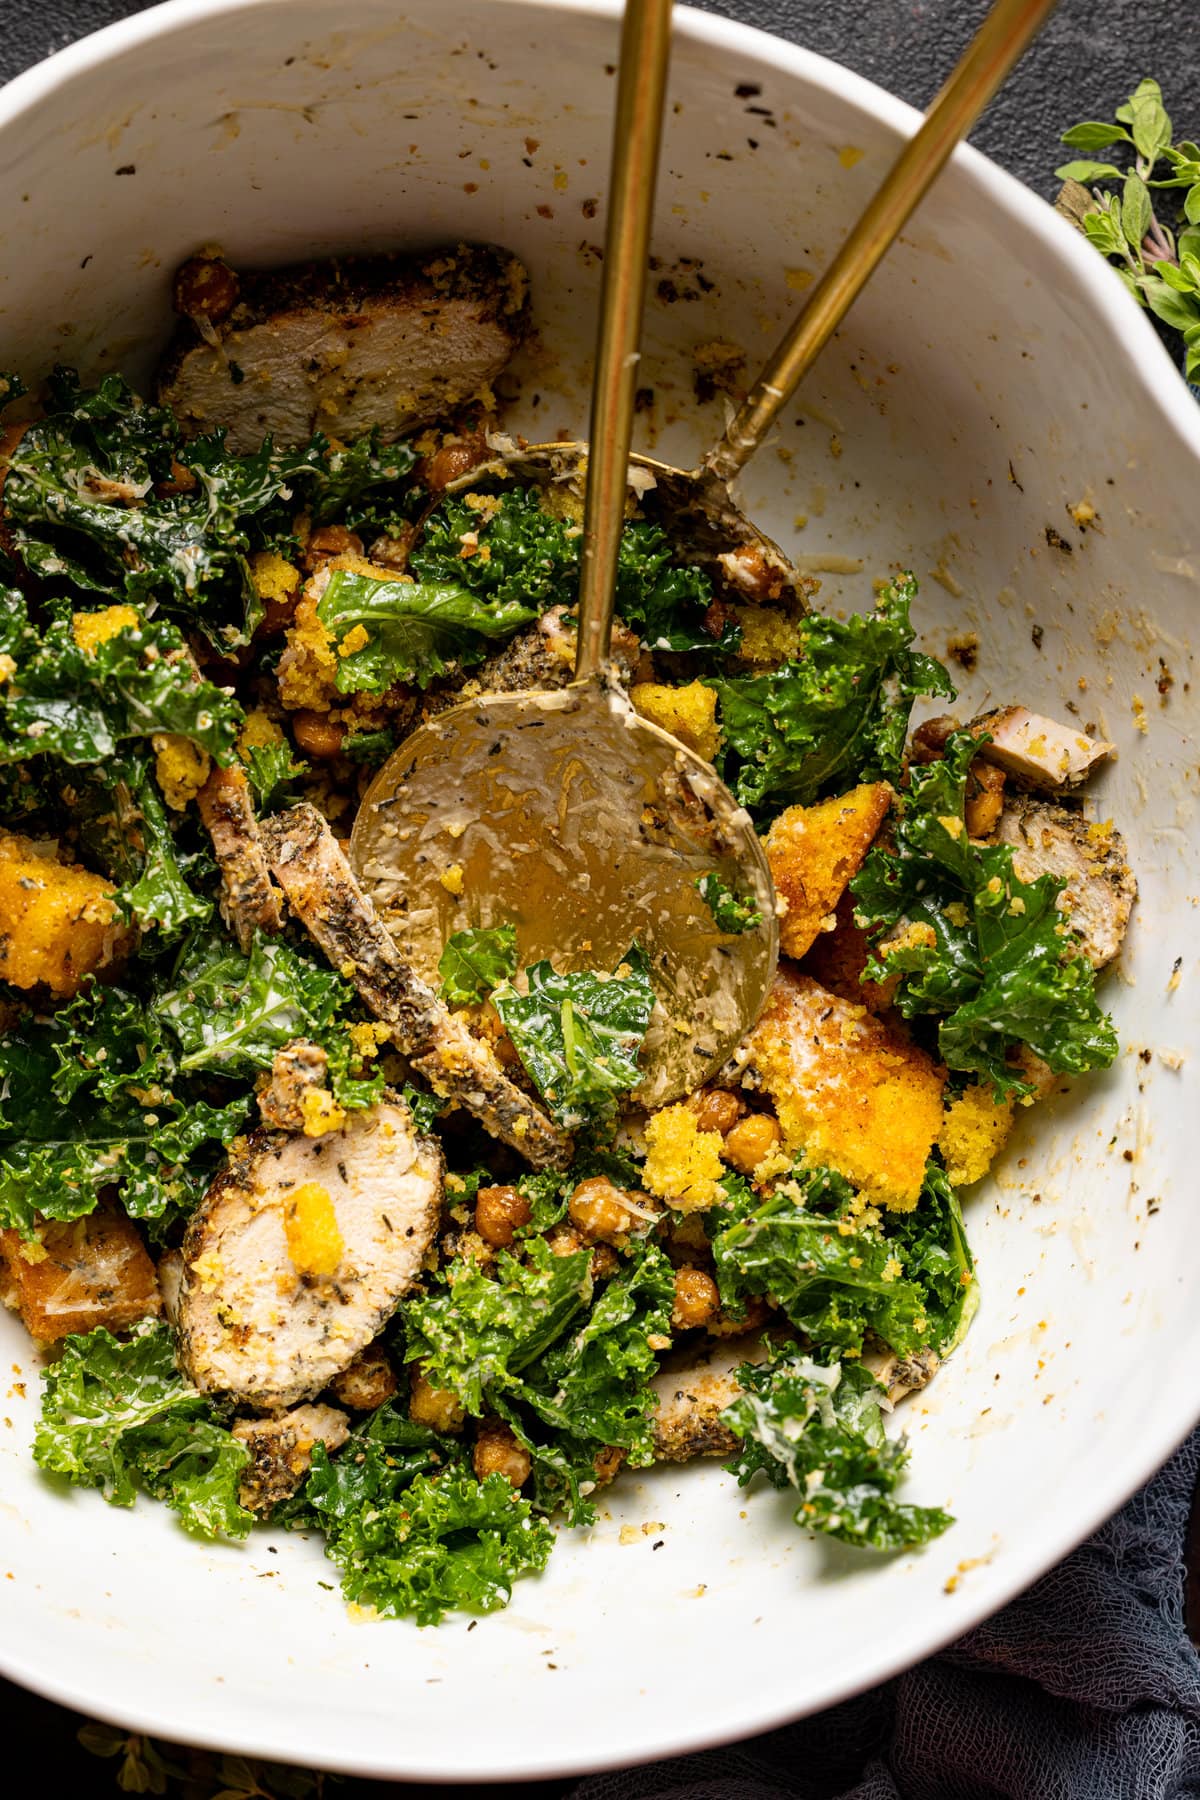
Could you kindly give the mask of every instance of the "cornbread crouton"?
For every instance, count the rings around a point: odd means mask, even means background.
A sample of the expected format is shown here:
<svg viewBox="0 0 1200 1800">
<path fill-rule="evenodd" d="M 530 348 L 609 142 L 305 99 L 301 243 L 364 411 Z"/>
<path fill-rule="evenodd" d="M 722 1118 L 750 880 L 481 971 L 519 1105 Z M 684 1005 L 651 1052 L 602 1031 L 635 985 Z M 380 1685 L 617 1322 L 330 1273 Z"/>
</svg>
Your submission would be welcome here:
<svg viewBox="0 0 1200 1800">
<path fill-rule="evenodd" d="M 786 902 L 786 911 L 780 921 L 780 949 L 796 959 L 804 956 L 823 929 L 830 929 L 835 908 L 850 879 L 858 872 L 891 804 L 892 790 L 887 783 L 862 784 L 844 795 L 806 807 L 790 806 L 773 823 L 765 839 L 765 850 L 777 892 Z"/>
<path fill-rule="evenodd" d="M 7 1262 L 9 1282 L 4 1301 L 18 1313 L 30 1334 L 41 1342 L 54 1342 L 72 1333 L 87 1333 L 101 1326 L 116 1331 L 162 1312 L 162 1299 L 154 1266 L 132 1221 L 116 1206 L 102 1202 L 93 1213 L 70 1222 L 46 1221 L 37 1225 L 35 1238 L 25 1241 L 15 1229 L 0 1233 L 0 1258 Z"/>
<path fill-rule="evenodd" d="M 804 971 L 832 992 L 877 1014 L 886 1012 L 891 1005 L 900 980 L 899 973 L 881 981 L 860 979 L 872 954 L 872 945 L 867 933 L 855 921 L 855 902 L 852 894 L 847 890 L 836 906 L 834 930 L 818 933 L 803 961 Z"/>
<path fill-rule="evenodd" d="M 85 977 L 111 964 L 130 941 L 130 929 L 119 921 L 112 896 L 117 892 L 111 882 L 79 866 L 61 863 L 30 839 L 0 830 L 0 978 L 24 990 L 43 984 L 59 999 L 75 996 Z"/>
<path fill-rule="evenodd" d="M 773 1100 L 788 1151 L 838 1171 L 876 1203 L 901 1211 L 912 1209 L 919 1197 L 928 1156 L 941 1128 L 945 1072 L 926 1055 L 859 1006 L 838 997 L 804 974 L 780 969 L 764 1012 L 738 1057 L 747 1061 L 744 1079 L 759 1084 Z"/>
<path fill-rule="evenodd" d="M 630 690 L 630 700 L 638 714 L 676 738 L 708 763 L 714 760 L 720 748 L 721 732 L 716 720 L 717 698 L 715 691 L 697 680 L 683 687 L 672 687 L 652 682 L 636 682 Z"/>
<path fill-rule="evenodd" d="M 210 755 L 188 737 L 173 733 L 154 733 L 151 743 L 156 755 L 155 774 L 165 801 L 172 810 L 182 812 L 207 781 L 212 765 Z"/>
<path fill-rule="evenodd" d="M 329 1389 L 339 1403 L 355 1411 L 375 1411 L 398 1393 L 398 1380 L 391 1362 L 382 1344 L 377 1341 L 365 1348 L 351 1364 L 332 1379 Z"/>
<path fill-rule="evenodd" d="M 140 616 L 132 606 L 118 604 L 92 612 L 77 612 L 72 614 L 72 634 L 77 645 L 88 654 L 94 655 L 99 646 L 119 634 L 122 630 L 136 628 L 140 623 Z"/>
<path fill-rule="evenodd" d="M 736 622 L 741 626 L 742 636 L 737 653 L 740 659 L 757 667 L 776 667 L 799 653 L 803 636 L 799 618 L 788 613 L 763 606 L 736 606 L 732 609 Z"/>
<path fill-rule="evenodd" d="M 647 1191 L 665 1200 L 674 1211 L 685 1213 L 710 1207 L 723 1198 L 721 1183 L 723 1168 L 721 1153 L 724 1141 L 718 1131 L 701 1131 L 695 1111 L 683 1101 L 660 1109 L 646 1122 L 645 1137 L 648 1152 L 642 1179 Z"/>
<path fill-rule="evenodd" d="M 966 1088 L 961 1096 L 947 1105 L 938 1139 L 948 1178 L 955 1187 L 969 1185 L 983 1178 L 1007 1139 L 1013 1123 L 1014 1107 L 1012 1100 L 994 1101 L 991 1083 L 975 1083 Z"/>
</svg>

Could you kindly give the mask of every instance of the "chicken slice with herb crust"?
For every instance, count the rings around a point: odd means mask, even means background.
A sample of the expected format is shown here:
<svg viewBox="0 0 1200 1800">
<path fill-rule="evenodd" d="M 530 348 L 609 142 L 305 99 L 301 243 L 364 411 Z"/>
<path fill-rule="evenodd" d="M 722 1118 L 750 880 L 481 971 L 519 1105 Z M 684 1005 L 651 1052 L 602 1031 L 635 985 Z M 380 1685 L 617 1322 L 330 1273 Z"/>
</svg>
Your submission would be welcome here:
<svg viewBox="0 0 1200 1800">
<path fill-rule="evenodd" d="M 368 1346 L 417 1279 L 438 1227 L 442 1192 L 442 1155 L 437 1139 L 416 1136 L 407 1107 L 395 1100 L 350 1115 L 343 1126 L 316 1138 L 262 1132 L 249 1139 L 214 1182 L 185 1232 L 177 1328 L 181 1364 L 196 1387 L 265 1409 L 285 1408 L 318 1394 Z"/>
<path fill-rule="evenodd" d="M 440 1097 L 456 1101 L 473 1113 L 490 1133 L 518 1150 L 534 1167 L 566 1167 L 572 1153 L 571 1140 L 553 1124 L 541 1108 L 504 1074 L 490 1049 L 468 1032 L 406 963 L 360 887 L 326 821 L 311 805 L 303 804 L 263 822 L 263 831 L 270 867 L 292 907 L 334 967 L 353 981 L 364 1003 L 391 1028 L 394 1043 Z"/>
<path fill-rule="evenodd" d="M 223 884 L 222 916 L 235 934 L 242 951 L 248 951 L 256 929 L 275 935 L 282 925 L 280 900 L 271 880 L 244 769 L 215 767 L 197 795 L 197 805 L 211 841 Z"/>
<path fill-rule="evenodd" d="M 703 1456 L 731 1456 L 739 1441 L 720 1416 L 742 1393 L 736 1372 L 743 1364 L 763 1361 L 767 1352 L 760 1332 L 740 1338 L 724 1339 L 697 1352 L 689 1349 L 669 1357 L 651 1383 L 657 1404 L 653 1422 L 654 1457 L 658 1461 L 681 1463 Z"/>
<path fill-rule="evenodd" d="M 158 376 L 159 399 L 173 410 L 189 435 L 224 426 L 228 449 L 239 454 L 254 452 L 269 435 L 278 449 L 296 448 L 318 431 L 350 443 L 376 429 L 386 443 L 416 426 L 444 417 L 487 390 L 522 340 L 528 323 L 528 276 L 513 254 L 490 246 L 460 246 L 422 256 L 361 256 L 238 274 L 217 258 L 193 257 L 176 272 L 174 306 L 183 319 Z"/>
<path fill-rule="evenodd" d="M 995 834 L 996 842 L 1012 845 L 1014 870 L 1023 882 L 1031 883 L 1047 871 L 1066 883 L 1057 904 L 1081 939 L 1081 948 L 1095 969 L 1102 969 L 1115 959 L 1123 941 L 1137 893 L 1137 882 L 1129 864 L 1124 841 L 1111 822 L 1093 822 L 1062 805 L 1015 797 L 1006 805 Z"/>
<path fill-rule="evenodd" d="M 273 1508 L 296 1493 L 311 1469 L 313 1446 L 320 1441 L 329 1452 L 340 1448 L 350 1435 L 347 1414 L 324 1404 L 300 1406 L 277 1418 L 235 1421 L 231 1435 L 246 1446 L 250 1459 L 240 1479 L 238 1500 L 243 1507 L 259 1514 L 269 1514 Z"/>
</svg>

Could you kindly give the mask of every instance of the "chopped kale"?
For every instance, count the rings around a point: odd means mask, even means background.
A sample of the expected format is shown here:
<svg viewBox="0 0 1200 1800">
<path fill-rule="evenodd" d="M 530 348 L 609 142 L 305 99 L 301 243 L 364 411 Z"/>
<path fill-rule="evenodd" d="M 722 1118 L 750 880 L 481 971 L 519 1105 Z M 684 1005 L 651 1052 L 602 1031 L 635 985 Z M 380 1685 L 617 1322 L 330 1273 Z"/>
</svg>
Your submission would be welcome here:
<svg viewBox="0 0 1200 1800">
<path fill-rule="evenodd" d="M 741 898 L 724 882 L 718 872 L 713 870 L 697 878 L 696 885 L 719 930 L 731 934 L 743 934 L 761 924 L 762 914 L 753 900 Z"/>
<path fill-rule="evenodd" d="M 798 621 L 802 641 L 797 655 L 773 673 L 709 681 L 717 694 L 725 746 L 720 770 L 742 804 L 774 811 L 792 803 L 809 804 L 834 785 L 880 777 L 899 778 L 912 700 L 919 695 L 954 695 L 949 679 L 939 662 L 914 650 L 909 608 L 917 590 L 913 576 L 904 574 L 879 594 L 874 611 L 842 621 L 812 613 Z"/>
<path fill-rule="evenodd" d="M 509 981 L 517 970 L 516 926 L 505 924 L 496 927 L 463 929 L 450 935 L 440 958 L 441 996 L 450 1007 L 462 1007 L 482 1003 L 501 982 Z"/>
<path fill-rule="evenodd" d="M 1096 1000 L 1094 971 L 1056 903 L 1065 883 L 1048 872 L 1027 884 L 1015 873 L 1011 846 L 975 844 L 968 837 L 964 815 L 968 768 L 982 740 L 963 730 L 947 740 L 943 759 L 911 770 L 909 788 L 899 797 L 893 848 L 874 848 L 851 885 L 858 919 L 877 940 L 865 975 L 879 979 L 901 976 L 895 1002 L 905 1017 L 939 1014 L 938 1047 L 947 1066 L 991 1081 L 997 1094 L 1028 1091 L 1029 1084 L 1009 1059 L 1009 1051 L 1024 1043 L 1056 1073 L 1078 1074 L 1110 1065 L 1118 1051 L 1115 1030 Z M 901 927 L 894 945 L 886 936 Z"/>
<path fill-rule="evenodd" d="M 454 665 L 465 668 L 482 660 L 491 642 L 507 638 L 538 615 L 517 600 L 492 605 L 459 583 L 420 583 L 376 578 L 341 569 L 333 571 L 317 606 L 318 617 L 339 643 L 337 686 L 340 693 L 383 692 L 395 684 L 413 682 L 423 687 Z"/>
</svg>

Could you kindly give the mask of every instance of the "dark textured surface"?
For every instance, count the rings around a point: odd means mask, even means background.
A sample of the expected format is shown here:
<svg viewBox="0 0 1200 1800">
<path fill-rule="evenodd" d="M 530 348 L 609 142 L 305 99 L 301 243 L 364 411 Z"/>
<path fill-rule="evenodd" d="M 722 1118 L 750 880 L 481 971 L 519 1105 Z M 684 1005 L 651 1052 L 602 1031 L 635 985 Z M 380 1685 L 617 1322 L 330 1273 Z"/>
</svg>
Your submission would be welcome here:
<svg viewBox="0 0 1200 1800">
<path fill-rule="evenodd" d="M 1057 143 L 1063 125 L 1088 116 L 1110 117 L 1113 108 L 1145 73 L 1163 80 L 1167 104 L 1186 135 L 1200 135 L 1200 0 L 1063 0 L 1059 13 L 975 132 L 974 143 L 1047 197 L 1055 192 L 1054 167 L 1066 154 Z M 711 9 L 777 33 L 850 67 L 918 106 L 927 103 L 985 10 L 984 0 L 726 0 Z M 71 1715 L 0 1683 L 0 1717 L 12 1755 L 36 1740 L 40 1790 L 51 1795 L 116 1795 L 114 1763 L 99 1764 L 76 1749 Z M 82 35 L 145 9 L 134 0 L 0 0 L 0 81 L 6 81 L 34 62 Z M 352 1799 L 385 1792 L 374 1784 L 353 1783 L 331 1790 Z M 411 1796 L 465 1794 L 467 1789 L 406 1789 Z M 1070 1800 L 1099 1800 L 1099 1789 L 1073 1793 Z M 546 1797 L 564 1791 L 556 1782 L 536 1789 Z"/>
<path fill-rule="evenodd" d="M 1047 197 L 1055 191 L 1053 168 L 1065 155 L 1057 144 L 1063 125 L 1084 117 L 1106 117 L 1143 75 L 1154 73 L 1163 81 L 1167 106 L 1195 132 L 1200 123 L 1200 0 L 1062 0 L 1058 12 L 974 133 L 974 143 Z M 986 9 L 985 0 L 724 0 L 707 8 L 776 33 L 846 65 L 916 105 L 926 105 Z M 133 0 L 0 0 L 0 80 L 5 80 L 75 38 L 144 9 Z"/>
</svg>

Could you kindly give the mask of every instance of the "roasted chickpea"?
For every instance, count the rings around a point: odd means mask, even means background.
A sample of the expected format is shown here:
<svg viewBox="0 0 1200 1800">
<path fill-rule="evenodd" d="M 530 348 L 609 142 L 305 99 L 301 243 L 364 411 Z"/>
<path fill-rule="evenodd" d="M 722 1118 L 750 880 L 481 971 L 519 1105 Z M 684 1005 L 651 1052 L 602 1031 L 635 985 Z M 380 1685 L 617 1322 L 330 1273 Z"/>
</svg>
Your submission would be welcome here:
<svg viewBox="0 0 1200 1800">
<path fill-rule="evenodd" d="M 461 1430 L 465 1415 L 462 1405 L 451 1391 L 436 1388 L 427 1379 L 419 1367 L 414 1367 L 410 1376 L 409 1416 L 413 1421 L 443 1433 L 456 1433 Z"/>
<path fill-rule="evenodd" d="M 716 1283 L 706 1271 L 692 1266 L 685 1266 L 676 1270 L 674 1300 L 671 1321 L 675 1329 L 693 1329 L 707 1324 L 719 1311 L 720 1297 Z"/>
<path fill-rule="evenodd" d="M 752 1175 L 754 1171 L 780 1142 L 782 1134 L 777 1121 L 768 1114 L 752 1114 L 742 1120 L 732 1128 L 725 1137 L 721 1154 L 726 1161 L 743 1174 Z"/>
<path fill-rule="evenodd" d="M 172 497 L 193 491 L 197 485 L 196 476 L 187 468 L 173 457 L 169 479 L 155 483 L 155 493 L 162 498 Z"/>
<path fill-rule="evenodd" d="M 516 1488 L 520 1488 L 529 1477 L 532 1465 L 530 1454 L 519 1442 L 507 1424 L 497 1419 L 489 1418 L 482 1421 L 478 1428 L 472 1459 L 477 1480 L 483 1481 L 493 1473 L 501 1474 Z"/>
<path fill-rule="evenodd" d="M 555 1227 L 547 1236 L 547 1242 L 552 1253 L 557 1256 L 564 1256 L 573 1254 L 583 1247 L 583 1238 L 572 1226 L 562 1223 Z"/>
<path fill-rule="evenodd" d="M 608 1245 L 602 1243 L 596 1245 L 593 1250 L 590 1265 L 590 1272 L 594 1280 L 607 1279 L 617 1272 L 620 1266 L 620 1260 L 615 1250 Z"/>
<path fill-rule="evenodd" d="M 587 1241 L 612 1243 L 621 1240 L 635 1222 L 635 1216 L 629 1206 L 626 1194 L 605 1177 L 597 1176 L 581 1182 L 575 1189 L 568 1204 L 568 1216 Z"/>
<path fill-rule="evenodd" d="M 947 739 L 958 726 L 958 720 L 951 715 L 938 715 L 923 722 L 912 734 L 909 751 L 910 762 L 920 765 L 925 765 L 942 758 Z"/>
<path fill-rule="evenodd" d="M 369 552 L 370 560 L 399 572 L 405 571 L 416 534 L 415 527 L 404 526 L 398 534 L 383 533 L 372 541 Z"/>
<path fill-rule="evenodd" d="M 323 526 L 312 533 L 308 540 L 305 551 L 306 559 L 313 561 L 350 553 L 361 556 L 364 548 L 362 540 L 357 534 L 344 526 L 335 524 Z"/>
<path fill-rule="evenodd" d="M 767 1321 L 769 1310 L 765 1301 L 758 1296 L 750 1296 L 745 1300 L 740 1318 L 732 1318 L 719 1308 L 706 1322 L 705 1329 L 709 1334 L 718 1337 L 738 1337 L 760 1328 Z"/>
<path fill-rule="evenodd" d="M 727 1090 L 711 1088 L 702 1090 L 691 1098 L 689 1103 L 696 1115 L 698 1130 L 706 1132 L 718 1132 L 723 1136 L 735 1126 L 745 1109 L 744 1104 L 737 1095 Z"/>
<path fill-rule="evenodd" d="M 173 305 L 176 312 L 187 318 L 204 318 L 214 323 L 221 322 L 233 309 L 240 293 L 237 274 L 219 258 L 193 257 L 184 262 L 176 272 L 173 285 Z"/>
<path fill-rule="evenodd" d="M 483 431 L 477 431 L 444 444 L 419 464 L 416 473 L 417 480 L 432 493 L 441 493 L 453 482 L 460 479 L 485 460 L 489 453 Z"/>
<path fill-rule="evenodd" d="M 291 723 L 296 742 L 303 751 L 317 760 L 329 760 L 339 755 L 346 732 L 345 726 L 330 719 L 328 715 L 308 710 L 299 710 L 292 715 Z"/>
<path fill-rule="evenodd" d="M 507 1248 L 512 1244 L 516 1230 L 530 1222 L 531 1206 L 527 1198 L 511 1185 L 496 1185 L 478 1189 L 475 1208 L 475 1229 L 484 1242 L 494 1248 Z"/>
</svg>

